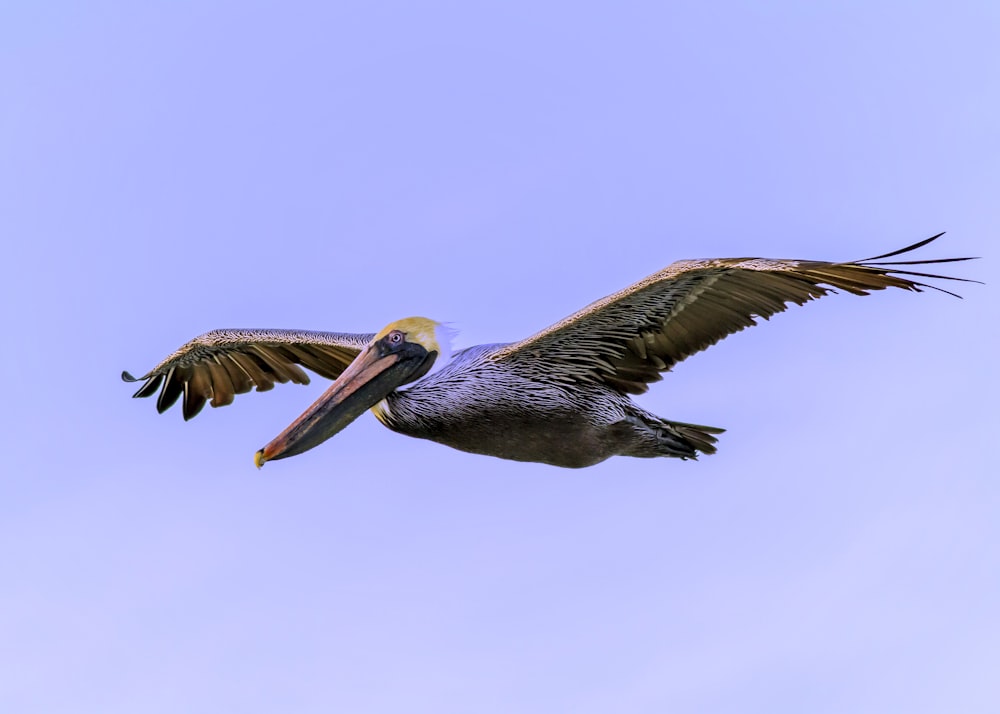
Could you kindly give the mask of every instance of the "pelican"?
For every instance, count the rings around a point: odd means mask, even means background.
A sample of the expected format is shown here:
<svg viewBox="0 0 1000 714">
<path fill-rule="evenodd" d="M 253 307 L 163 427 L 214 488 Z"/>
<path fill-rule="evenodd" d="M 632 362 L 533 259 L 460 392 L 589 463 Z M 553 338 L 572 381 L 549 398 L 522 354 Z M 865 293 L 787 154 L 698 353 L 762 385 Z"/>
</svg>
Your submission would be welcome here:
<svg viewBox="0 0 1000 714">
<path fill-rule="evenodd" d="M 334 381 L 320 398 L 273 440 L 255 453 L 256 466 L 305 452 L 338 433 L 368 409 L 388 429 L 476 454 L 576 468 L 594 465 L 613 456 L 694 458 L 715 453 L 720 428 L 669 420 L 646 411 L 630 399 L 690 355 L 781 311 L 840 290 L 861 296 L 890 287 L 919 292 L 926 288 L 955 294 L 913 278 L 952 280 L 966 279 L 913 271 L 911 267 L 970 259 L 883 260 L 914 251 L 944 235 L 939 234 L 905 248 L 871 258 L 848 262 L 746 258 L 681 261 L 593 304 L 526 339 L 508 344 L 482 344 L 452 353 L 449 328 L 423 316 L 398 320 L 371 334 L 284 330 L 214 330 L 189 341 L 139 379 L 123 371 L 125 382 L 145 381 L 133 396 L 150 397 L 158 391 L 157 410 L 162 413 L 182 397 L 183 419 L 193 419 L 209 400 L 214 408 L 232 403 L 236 394 L 269 390 L 277 383 L 310 383 L 304 368 Z"/>
</svg>

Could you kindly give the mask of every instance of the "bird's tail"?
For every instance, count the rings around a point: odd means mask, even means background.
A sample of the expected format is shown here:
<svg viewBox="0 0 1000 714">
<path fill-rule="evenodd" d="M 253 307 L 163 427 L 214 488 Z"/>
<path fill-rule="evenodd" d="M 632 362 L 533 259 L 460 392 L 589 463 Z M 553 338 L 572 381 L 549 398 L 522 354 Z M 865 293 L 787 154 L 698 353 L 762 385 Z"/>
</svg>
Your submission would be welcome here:
<svg viewBox="0 0 1000 714">
<path fill-rule="evenodd" d="M 663 420 L 664 425 L 685 441 L 697 452 L 707 455 L 715 454 L 717 450 L 715 446 L 718 440 L 715 435 L 724 433 L 725 429 L 721 428 L 673 421 Z"/>
</svg>

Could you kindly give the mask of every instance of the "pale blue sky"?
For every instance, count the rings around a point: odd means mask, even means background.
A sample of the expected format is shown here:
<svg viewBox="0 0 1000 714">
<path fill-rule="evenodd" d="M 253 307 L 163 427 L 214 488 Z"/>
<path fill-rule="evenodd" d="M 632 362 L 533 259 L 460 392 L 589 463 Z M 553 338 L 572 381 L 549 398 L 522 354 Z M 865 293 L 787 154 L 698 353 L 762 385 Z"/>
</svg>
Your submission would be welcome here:
<svg viewBox="0 0 1000 714">
<path fill-rule="evenodd" d="M 0 11 L 0 227 L 6 257 L 0 296 L 5 334 L 0 542 L 0 710 L 20 713 L 467 712 L 996 712 L 1000 706 L 1000 461 L 997 457 L 996 249 L 1000 226 L 1000 12 L 996 3 L 539 3 L 533 2 L 199 3 L 6 3 Z M 960 286 L 964 301 L 935 293 L 838 296 L 792 311 L 684 363 L 640 401 L 659 415 L 727 427 L 718 455 L 693 462 L 617 458 L 582 472 L 475 457 L 390 433 L 368 415 L 317 450 L 255 471 L 251 457 L 325 388 L 284 386 L 183 423 L 178 409 L 162 416 L 117 379 L 121 369 L 142 373 L 190 337 L 217 327 L 290 327 L 370 332 L 411 313 L 453 322 L 461 345 L 517 339 L 680 258 L 741 255 L 850 260 L 889 251 L 943 230 L 949 231 L 925 256 L 985 255 L 946 269 L 990 284 Z"/>
</svg>

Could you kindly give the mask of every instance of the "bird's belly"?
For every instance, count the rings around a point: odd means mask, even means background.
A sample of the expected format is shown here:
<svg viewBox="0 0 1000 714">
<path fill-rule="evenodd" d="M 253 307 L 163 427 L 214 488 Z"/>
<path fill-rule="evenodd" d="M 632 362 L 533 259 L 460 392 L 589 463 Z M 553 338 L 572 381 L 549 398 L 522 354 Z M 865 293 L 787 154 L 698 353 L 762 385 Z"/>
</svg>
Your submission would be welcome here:
<svg viewBox="0 0 1000 714">
<path fill-rule="evenodd" d="M 412 436 L 429 439 L 462 451 L 519 461 L 538 462 L 564 467 L 577 468 L 589 466 L 600 462 L 619 452 L 621 438 L 625 436 L 614 424 L 602 425 L 593 423 L 576 414 L 525 415 L 482 415 L 425 426 L 419 430 L 396 429 Z"/>
</svg>

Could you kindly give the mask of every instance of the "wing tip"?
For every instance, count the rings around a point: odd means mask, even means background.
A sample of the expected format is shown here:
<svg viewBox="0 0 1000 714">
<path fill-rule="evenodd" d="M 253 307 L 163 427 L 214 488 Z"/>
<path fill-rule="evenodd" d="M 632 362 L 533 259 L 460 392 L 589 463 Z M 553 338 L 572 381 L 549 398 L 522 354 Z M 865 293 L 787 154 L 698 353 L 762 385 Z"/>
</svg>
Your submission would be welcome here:
<svg viewBox="0 0 1000 714">
<path fill-rule="evenodd" d="M 899 255 L 911 252 L 931 243 L 947 233 L 942 231 L 932 236 L 900 249 L 854 262 L 863 263 Z"/>
<path fill-rule="evenodd" d="M 874 270 L 888 276 L 908 276 L 969 283 L 984 284 L 980 281 L 972 279 L 903 269 L 899 266 L 913 266 L 961 262 L 979 259 L 978 256 L 930 259 L 900 260 L 882 260 L 909 253 L 929 244 L 943 236 L 947 232 L 943 231 L 901 249 L 855 262 L 857 266 Z M 924 289 L 931 289 L 960 299 L 964 296 L 933 284 L 918 282 L 907 277 L 900 277 L 906 284 L 896 286 L 922 293 Z"/>
</svg>

